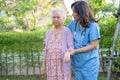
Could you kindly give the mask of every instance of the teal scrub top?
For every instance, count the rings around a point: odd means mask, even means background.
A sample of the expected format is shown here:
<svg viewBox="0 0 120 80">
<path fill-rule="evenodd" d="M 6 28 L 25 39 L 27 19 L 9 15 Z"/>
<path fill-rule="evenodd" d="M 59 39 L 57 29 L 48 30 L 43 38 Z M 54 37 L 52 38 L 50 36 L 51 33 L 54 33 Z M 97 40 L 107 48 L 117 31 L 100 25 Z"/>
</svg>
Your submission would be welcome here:
<svg viewBox="0 0 120 80">
<path fill-rule="evenodd" d="M 74 44 L 74 49 L 76 49 L 84 47 L 88 45 L 89 45 L 92 40 L 99 40 L 100 38 L 100 33 L 98 24 L 96 22 L 92 21 L 89 22 L 89 27 L 87 28 L 80 27 L 74 19 L 73 21 L 71 21 L 69 25 L 68 26 L 68 27 L 71 31 L 73 36 Z M 98 64 L 97 67 L 99 64 L 99 57 L 98 52 L 98 48 L 95 49 L 87 52 L 82 53 L 78 53 L 72 56 L 72 66 L 76 69 L 80 69 L 84 68 L 89 67 L 95 64 Z M 92 60 L 93 58 L 93 62 Z M 95 62 L 96 59 L 96 63 Z M 89 62 L 90 60 L 90 64 Z"/>
</svg>

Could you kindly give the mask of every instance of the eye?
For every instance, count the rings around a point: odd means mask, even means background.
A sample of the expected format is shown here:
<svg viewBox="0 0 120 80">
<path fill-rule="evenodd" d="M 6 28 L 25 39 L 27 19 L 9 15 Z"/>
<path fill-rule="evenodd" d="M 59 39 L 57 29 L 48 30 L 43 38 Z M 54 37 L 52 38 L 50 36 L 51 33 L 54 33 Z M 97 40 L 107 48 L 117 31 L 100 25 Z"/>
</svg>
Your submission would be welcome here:
<svg viewBox="0 0 120 80">
<path fill-rule="evenodd" d="M 60 19 L 62 17 L 58 16 L 57 15 L 57 19 Z"/>
<path fill-rule="evenodd" d="M 53 16 L 53 19 L 57 18 L 55 19 L 60 19 L 62 17 L 58 16 Z"/>
</svg>

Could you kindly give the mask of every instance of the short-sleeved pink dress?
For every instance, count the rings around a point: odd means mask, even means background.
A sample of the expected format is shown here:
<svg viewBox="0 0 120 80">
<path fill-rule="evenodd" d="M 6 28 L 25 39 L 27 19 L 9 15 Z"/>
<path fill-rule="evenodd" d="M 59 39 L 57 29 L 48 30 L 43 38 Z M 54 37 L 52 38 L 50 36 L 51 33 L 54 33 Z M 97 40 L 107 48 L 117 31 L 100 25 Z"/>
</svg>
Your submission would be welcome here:
<svg viewBox="0 0 120 80">
<path fill-rule="evenodd" d="M 55 33 L 52 32 L 50 35 L 50 37 L 48 41 L 48 44 L 46 58 L 46 68 L 47 76 L 47 80 L 71 80 L 70 75 L 71 77 L 71 72 L 69 71 L 64 71 L 62 67 L 63 65 L 63 59 L 61 54 L 62 50 L 62 31 Z"/>
</svg>

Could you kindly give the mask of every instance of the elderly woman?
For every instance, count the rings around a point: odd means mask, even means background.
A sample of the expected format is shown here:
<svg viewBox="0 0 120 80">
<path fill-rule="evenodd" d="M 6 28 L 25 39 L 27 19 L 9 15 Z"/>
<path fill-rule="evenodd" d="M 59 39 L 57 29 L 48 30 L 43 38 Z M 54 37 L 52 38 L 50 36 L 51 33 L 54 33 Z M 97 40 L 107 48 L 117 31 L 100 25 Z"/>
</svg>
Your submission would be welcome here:
<svg viewBox="0 0 120 80">
<path fill-rule="evenodd" d="M 60 7 L 56 7 L 58 8 L 54 8 L 51 12 L 52 24 L 53 22 L 54 28 L 50 29 L 46 34 L 45 42 L 44 55 L 44 60 L 42 66 L 42 72 L 46 72 L 47 76 L 47 80 L 71 80 L 71 72 L 70 65 L 71 65 L 69 61 L 66 64 L 63 59 L 65 53 L 67 49 L 72 48 L 73 48 L 73 40 L 72 35 L 69 29 L 68 28 L 63 26 L 63 24 L 66 18 L 66 13 L 64 9 Z M 68 59 L 70 59 L 70 57 L 71 56 L 66 56 L 69 57 Z"/>
</svg>

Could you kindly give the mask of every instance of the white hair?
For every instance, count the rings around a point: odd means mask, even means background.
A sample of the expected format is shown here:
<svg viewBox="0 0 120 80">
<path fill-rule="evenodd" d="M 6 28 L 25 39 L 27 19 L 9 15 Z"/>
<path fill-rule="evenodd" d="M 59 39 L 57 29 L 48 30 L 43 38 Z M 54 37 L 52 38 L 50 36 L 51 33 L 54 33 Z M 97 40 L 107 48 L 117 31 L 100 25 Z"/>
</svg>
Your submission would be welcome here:
<svg viewBox="0 0 120 80">
<path fill-rule="evenodd" d="M 64 19 L 65 21 L 66 17 L 66 10 L 65 12 L 64 8 L 60 7 L 55 7 L 57 8 L 53 8 L 51 11 L 50 16 L 52 19 L 54 12 L 60 12 Z"/>
</svg>

